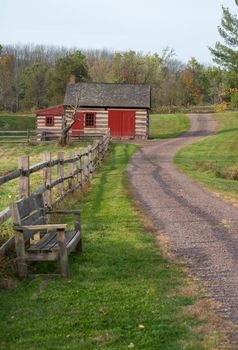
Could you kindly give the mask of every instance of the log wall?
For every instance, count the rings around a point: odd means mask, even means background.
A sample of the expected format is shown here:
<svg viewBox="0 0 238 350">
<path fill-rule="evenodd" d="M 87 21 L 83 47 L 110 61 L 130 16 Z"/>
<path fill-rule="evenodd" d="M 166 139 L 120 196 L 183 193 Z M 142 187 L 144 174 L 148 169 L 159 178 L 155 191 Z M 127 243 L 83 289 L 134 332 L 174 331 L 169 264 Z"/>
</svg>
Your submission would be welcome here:
<svg viewBox="0 0 238 350">
<path fill-rule="evenodd" d="M 147 111 L 145 110 L 139 110 L 141 111 L 136 111 L 135 120 L 135 137 L 138 138 L 142 138 L 144 139 L 148 137 L 149 123 L 149 116 Z"/>
<path fill-rule="evenodd" d="M 107 131 L 108 127 L 108 111 L 104 108 L 93 108 L 87 109 L 83 108 L 78 111 L 87 112 L 92 112 L 96 113 L 96 128 L 84 128 L 84 134 L 95 134 L 99 133 L 101 134 Z M 135 138 L 140 138 L 144 139 L 148 138 L 149 130 L 149 115 L 147 109 L 141 109 L 139 110 L 135 110 Z M 62 116 L 55 116 L 55 125 L 46 127 L 45 124 L 45 116 L 37 116 L 37 129 L 42 132 L 43 130 L 59 134 L 62 127 Z M 67 114 L 73 111 L 68 108 L 66 111 Z"/>
<path fill-rule="evenodd" d="M 45 124 L 46 116 L 42 115 L 38 115 L 36 118 L 36 124 L 37 130 L 42 131 L 47 131 L 56 133 L 59 134 L 62 128 L 62 116 L 54 116 L 54 125 L 52 126 L 46 126 Z"/>
</svg>

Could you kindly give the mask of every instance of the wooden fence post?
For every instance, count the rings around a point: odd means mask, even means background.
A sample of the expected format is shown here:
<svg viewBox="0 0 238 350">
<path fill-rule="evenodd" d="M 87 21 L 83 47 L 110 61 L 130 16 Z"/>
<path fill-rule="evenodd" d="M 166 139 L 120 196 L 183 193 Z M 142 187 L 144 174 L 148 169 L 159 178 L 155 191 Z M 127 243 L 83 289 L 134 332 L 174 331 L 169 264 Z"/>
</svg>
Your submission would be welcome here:
<svg viewBox="0 0 238 350">
<path fill-rule="evenodd" d="M 80 175 L 80 182 L 82 188 L 83 186 L 84 179 L 83 176 L 83 158 L 81 154 L 81 151 L 80 154 L 81 155 L 80 158 L 80 170 L 81 168 Z"/>
<path fill-rule="evenodd" d="M 19 178 L 19 192 L 20 198 L 25 198 L 29 196 L 30 194 L 30 183 L 29 164 L 29 156 L 24 156 L 19 158 L 19 169 L 21 170 L 21 174 Z"/>
<path fill-rule="evenodd" d="M 94 147 L 93 147 L 94 149 L 92 155 L 92 168 L 93 172 L 97 170 L 98 166 L 98 141 L 97 141 L 95 142 L 94 143 Z"/>
<path fill-rule="evenodd" d="M 58 152 L 58 157 L 59 163 L 57 165 L 57 178 L 64 178 L 64 162 L 63 164 L 64 158 L 64 152 Z M 62 182 L 58 184 L 57 189 L 58 195 L 61 196 L 64 194 L 64 182 Z"/>
<path fill-rule="evenodd" d="M 103 144 L 103 140 L 102 138 L 99 142 L 99 151 L 98 149 L 99 157 L 98 155 L 99 160 L 99 164 L 101 164 L 102 160 L 102 150 Z"/>
<path fill-rule="evenodd" d="M 73 163 L 68 163 L 67 174 L 67 176 L 71 176 L 73 175 L 74 167 Z M 74 185 L 74 179 L 72 178 L 68 180 L 68 186 L 69 190 L 73 190 L 72 189 Z M 73 158 L 74 156 L 75 155 L 71 152 L 69 152 L 68 156 L 69 158 Z"/>
<path fill-rule="evenodd" d="M 86 153 L 84 156 L 83 168 L 84 176 L 84 181 L 87 182 L 88 180 L 89 175 L 88 162 L 89 164 L 88 155 L 88 148 L 87 146 Z"/>
<path fill-rule="evenodd" d="M 100 157 L 99 159 L 100 155 L 100 140 L 98 140 L 97 143 L 96 151 L 95 155 L 96 159 L 96 169 L 99 168 L 100 164 Z"/>
<path fill-rule="evenodd" d="M 76 151 L 75 154 L 76 157 L 80 157 L 79 158 L 76 162 L 76 167 L 79 172 L 77 174 L 77 186 L 78 184 L 82 187 L 83 178 L 82 175 L 81 158 L 81 153 L 80 151 Z"/>
<path fill-rule="evenodd" d="M 27 267 L 25 257 L 25 245 L 23 233 L 22 231 L 15 230 L 15 246 L 17 257 L 16 261 L 17 259 L 18 274 L 20 278 L 26 278 L 27 276 Z M 21 224 L 21 220 L 19 214 L 16 203 L 11 203 L 10 206 L 12 218 L 13 223 L 17 225 L 17 224 L 20 225 Z"/>
<path fill-rule="evenodd" d="M 89 151 L 88 162 L 88 168 L 89 180 L 93 179 L 92 178 L 92 171 L 93 173 L 92 164 L 92 146 L 89 146 L 88 153 Z"/>
<path fill-rule="evenodd" d="M 101 150 L 102 154 L 102 161 L 104 159 L 105 153 L 105 134 L 102 139 L 102 152 Z"/>
<path fill-rule="evenodd" d="M 43 170 L 43 185 L 47 186 L 46 187 L 51 185 L 51 177 L 52 179 L 51 172 L 51 163 L 50 165 L 51 159 L 51 154 L 49 151 L 45 151 L 43 155 L 43 161 L 49 162 L 49 163 Z M 51 207 L 52 202 L 51 189 L 52 188 L 47 188 L 43 195 L 45 204 L 47 207 Z"/>
</svg>

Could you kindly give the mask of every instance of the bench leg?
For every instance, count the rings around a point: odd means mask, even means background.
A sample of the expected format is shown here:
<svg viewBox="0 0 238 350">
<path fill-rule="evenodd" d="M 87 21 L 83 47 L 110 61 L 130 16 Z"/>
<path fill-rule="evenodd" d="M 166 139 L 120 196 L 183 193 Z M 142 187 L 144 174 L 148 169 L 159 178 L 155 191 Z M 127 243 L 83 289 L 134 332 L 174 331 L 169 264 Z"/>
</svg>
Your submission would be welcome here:
<svg viewBox="0 0 238 350">
<path fill-rule="evenodd" d="M 77 252 L 75 253 L 81 254 L 82 252 L 82 247 L 83 249 L 82 244 L 82 237 L 81 237 L 77 245 L 75 251 Z"/>
<path fill-rule="evenodd" d="M 21 231 L 15 231 L 15 246 L 17 258 L 17 264 L 18 276 L 23 279 L 27 278 L 27 266 L 25 256 L 25 246 L 23 232 Z"/>
<path fill-rule="evenodd" d="M 57 230 L 57 237 L 59 248 L 59 259 L 61 270 L 61 272 L 62 276 L 66 278 L 69 277 L 69 269 L 68 256 L 67 249 L 65 243 L 65 230 L 59 229 L 61 230 Z"/>
<path fill-rule="evenodd" d="M 19 278 L 24 279 L 26 279 L 28 274 L 26 261 L 25 258 L 22 258 L 18 257 L 17 260 L 17 266 L 18 274 Z"/>
</svg>

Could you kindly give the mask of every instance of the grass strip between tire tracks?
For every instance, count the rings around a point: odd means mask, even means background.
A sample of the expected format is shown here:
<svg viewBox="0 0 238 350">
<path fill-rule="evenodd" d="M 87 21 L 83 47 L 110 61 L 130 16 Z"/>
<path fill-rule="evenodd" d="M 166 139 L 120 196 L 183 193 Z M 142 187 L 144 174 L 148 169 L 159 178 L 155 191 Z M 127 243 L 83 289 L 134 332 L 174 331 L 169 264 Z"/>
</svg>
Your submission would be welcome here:
<svg viewBox="0 0 238 350">
<path fill-rule="evenodd" d="M 173 138 L 178 136 L 184 133 L 189 129 L 190 125 L 190 122 L 189 117 L 183 114 L 167 114 L 161 115 L 157 114 L 153 114 L 151 115 L 150 116 L 150 138 L 155 139 L 157 138 L 162 139 Z"/>
</svg>

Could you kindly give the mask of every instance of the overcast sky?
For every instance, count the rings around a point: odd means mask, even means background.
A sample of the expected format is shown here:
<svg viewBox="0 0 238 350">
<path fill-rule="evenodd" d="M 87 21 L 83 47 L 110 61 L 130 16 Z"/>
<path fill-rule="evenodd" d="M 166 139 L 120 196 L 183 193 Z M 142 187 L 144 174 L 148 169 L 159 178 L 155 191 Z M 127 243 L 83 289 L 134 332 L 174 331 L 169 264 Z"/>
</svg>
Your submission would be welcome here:
<svg viewBox="0 0 238 350">
<path fill-rule="evenodd" d="M 147 53 L 161 52 L 167 46 L 175 50 L 177 58 L 185 62 L 192 56 L 196 57 L 201 63 L 208 63 L 212 61 L 207 46 L 213 46 L 219 38 L 217 27 L 220 23 L 222 12 L 221 6 L 229 7 L 232 13 L 237 13 L 237 7 L 234 0 L 39 0 L 0 0 L 0 44 L 30 43 L 65 46 L 69 47 L 76 46 L 80 48 L 106 48 L 116 50 L 126 50 L 130 49 Z"/>
</svg>

